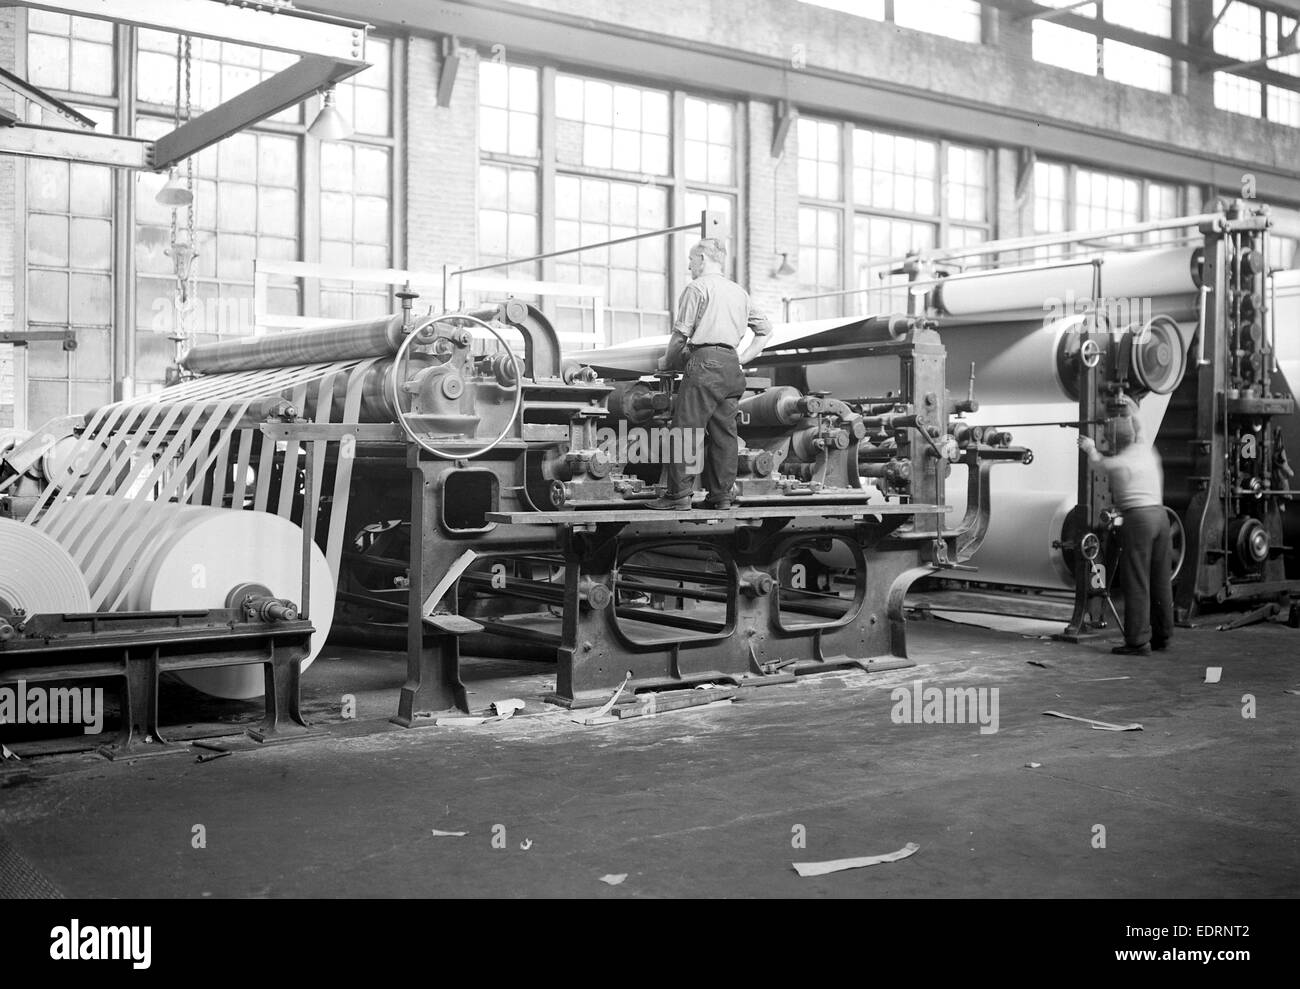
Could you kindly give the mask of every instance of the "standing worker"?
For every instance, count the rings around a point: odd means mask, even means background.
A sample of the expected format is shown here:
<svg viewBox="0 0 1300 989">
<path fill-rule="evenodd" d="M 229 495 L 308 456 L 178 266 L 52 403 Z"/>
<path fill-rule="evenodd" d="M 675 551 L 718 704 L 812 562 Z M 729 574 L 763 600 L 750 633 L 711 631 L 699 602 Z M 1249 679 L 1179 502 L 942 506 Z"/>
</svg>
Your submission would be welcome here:
<svg viewBox="0 0 1300 989">
<path fill-rule="evenodd" d="M 666 356 L 659 362 L 662 369 L 683 371 L 671 425 L 685 437 L 688 431 L 706 431 L 702 480 L 707 492 L 705 507 L 722 509 L 731 507 L 739 447 L 736 419 L 738 404 L 746 386 L 742 367 L 761 353 L 772 326 L 767 317 L 753 306 L 745 290 L 722 274 L 727 252 L 720 240 L 705 237 L 689 253 L 689 270 L 693 280 L 683 291 Z M 675 460 L 666 466 L 663 495 L 645 506 L 657 510 L 689 510 L 695 477 L 687 474 L 685 464 Z M 737 353 L 747 328 L 753 331 L 753 338 L 743 352 Z"/>
<path fill-rule="evenodd" d="M 1125 415 L 1109 420 L 1114 436 L 1114 456 L 1102 457 L 1092 439 L 1080 436 L 1078 444 L 1092 463 L 1102 465 L 1108 475 L 1113 499 L 1122 516 L 1119 568 L 1125 606 L 1123 627 L 1125 643 L 1112 649 L 1112 653 L 1123 655 L 1144 655 L 1167 648 L 1174 629 L 1170 527 L 1163 501 L 1163 473 L 1159 456 L 1145 438 L 1131 401 Z"/>
</svg>

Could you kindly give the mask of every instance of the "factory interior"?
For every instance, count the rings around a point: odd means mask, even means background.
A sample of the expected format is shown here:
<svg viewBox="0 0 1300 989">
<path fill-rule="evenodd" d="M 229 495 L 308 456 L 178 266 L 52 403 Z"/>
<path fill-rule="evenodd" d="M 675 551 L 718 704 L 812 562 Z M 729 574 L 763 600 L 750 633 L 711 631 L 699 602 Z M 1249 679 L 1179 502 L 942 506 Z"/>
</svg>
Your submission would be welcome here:
<svg viewBox="0 0 1300 989">
<path fill-rule="evenodd" d="M 1290 900 L 1300 888 L 1300 156 L 1300 3 L 1295 0 L 300 0 L 71 0 L 0 6 L 0 898 L 62 900 L 491 899 Z M 737 373 L 695 420 L 705 373 Z M 1151 947 L 1118 926 L 1104 948 Z M 1237 924 L 1221 902 L 1196 923 Z"/>
</svg>

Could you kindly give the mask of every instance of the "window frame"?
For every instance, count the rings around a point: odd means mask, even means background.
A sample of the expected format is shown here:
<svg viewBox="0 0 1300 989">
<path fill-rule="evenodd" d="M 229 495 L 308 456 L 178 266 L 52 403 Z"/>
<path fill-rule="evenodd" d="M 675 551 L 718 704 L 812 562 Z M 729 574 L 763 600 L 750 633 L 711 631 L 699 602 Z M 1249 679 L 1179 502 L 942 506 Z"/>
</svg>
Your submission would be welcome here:
<svg viewBox="0 0 1300 989">
<path fill-rule="evenodd" d="M 136 370 L 137 344 L 136 286 L 140 275 L 135 258 L 136 172 L 115 168 L 111 188 L 112 259 L 111 284 L 113 318 L 110 367 L 106 370 L 113 401 L 124 398 L 128 389 L 140 394 Z M 392 268 L 405 267 L 405 183 L 407 39 L 400 35 L 378 34 L 390 45 L 389 90 L 390 133 L 386 136 L 353 134 L 348 140 L 389 148 L 391 204 L 389 222 Z M 134 134 L 140 117 L 160 118 L 159 105 L 140 100 L 137 73 L 139 28 L 115 21 L 112 36 L 114 94 L 109 96 L 52 90 L 52 95 L 69 102 L 112 112 L 116 134 Z M 298 229 L 300 260 L 310 263 L 320 262 L 319 210 L 310 208 L 320 200 L 319 141 L 307 132 L 321 98 L 304 100 L 302 119 L 296 124 L 264 119 L 249 131 L 295 136 L 298 143 L 296 170 L 299 178 Z M 29 307 L 27 287 L 30 266 L 28 260 L 27 188 L 29 160 L 20 156 L 15 158 L 15 251 L 14 326 L 27 326 Z M 41 424 L 29 422 L 28 392 L 29 378 L 26 348 L 13 347 L 14 424 L 31 428 Z M 15 19 L 15 70 L 25 78 L 29 68 L 29 42 L 28 9 Z M 303 278 L 299 298 L 299 316 L 318 316 L 320 311 L 320 280 Z M 69 377 L 69 395 L 76 379 Z"/>
<path fill-rule="evenodd" d="M 809 113 L 800 118 L 839 126 L 840 199 L 829 200 L 798 194 L 798 207 L 839 210 L 840 254 L 839 291 L 847 291 L 858 286 L 858 266 L 854 241 L 855 220 L 860 215 L 907 222 L 932 224 L 935 230 L 935 245 L 945 246 L 953 227 L 983 230 L 986 240 L 993 239 L 996 230 L 997 158 L 995 148 L 951 140 L 945 136 L 900 130 L 866 120 L 838 120 Z M 858 129 L 934 144 L 936 149 L 935 196 L 937 213 L 929 215 L 871 206 L 854 201 L 854 134 Z M 952 218 L 947 198 L 949 150 L 953 147 L 984 153 L 986 179 L 984 194 L 985 219 L 982 223 Z M 804 294 L 804 286 L 812 287 L 812 283 L 803 281 L 800 272 L 799 293 Z M 856 295 L 841 296 L 841 314 L 845 301 Z"/>
<path fill-rule="evenodd" d="M 747 214 L 748 127 L 745 101 L 735 96 L 702 90 L 657 85 L 639 77 L 587 71 L 581 68 L 526 59 L 497 60 L 508 66 L 527 66 L 538 72 L 538 149 L 536 158 L 484 150 L 476 137 L 475 263 L 485 263 L 480 260 L 478 173 L 484 163 L 535 169 L 538 183 L 537 210 L 538 254 L 556 251 L 557 177 L 561 175 L 652 185 L 666 190 L 668 227 L 677 227 L 694 220 L 685 214 L 688 194 L 730 195 L 735 203 L 728 260 L 735 265 L 732 277 L 743 286 L 748 278 L 748 237 L 743 219 Z M 664 92 L 669 96 L 669 174 L 657 175 L 559 161 L 556 147 L 557 125 L 557 78 L 560 74 L 608 83 Z M 733 185 L 723 185 L 686 179 L 686 101 L 689 97 L 732 107 Z M 684 234 L 665 236 L 666 311 L 670 323 L 680 295 L 689 280 L 684 263 L 675 263 Z M 557 282 L 556 267 L 567 260 L 550 258 L 539 261 L 538 281 Z M 606 300 L 608 326 L 612 333 L 614 323 L 613 308 Z M 478 61 L 492 58 L 475 49 Z M 480 105 L 476 98 L 476 120 Z"/>
</svg>

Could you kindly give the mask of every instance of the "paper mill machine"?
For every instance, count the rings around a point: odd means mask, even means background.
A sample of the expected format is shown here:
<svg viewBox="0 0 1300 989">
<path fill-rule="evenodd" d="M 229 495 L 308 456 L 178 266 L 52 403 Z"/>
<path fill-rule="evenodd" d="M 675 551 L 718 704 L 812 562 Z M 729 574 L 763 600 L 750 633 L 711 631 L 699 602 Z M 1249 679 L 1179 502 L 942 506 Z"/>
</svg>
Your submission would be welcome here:
<svg viewBox="0 0 1300 989">
<path fill-rule="evenodd" d="M 964 428 L 955 416 L 972 407 L 944 387 L 944 349 L 927 321 L 900 317 L 856 321 L 838 334 L 786 326 L 761 360 L 771 366 L 853 358 L 888 367 L 892 385 L 880 395 L 818 394 L 753 378 L 743 404 L 740 498 L 732 508 L 665 515 L 639 506 L 654 496 L 659 464 L 633 462 L 611 438 L 635 428 L 662 432 L 671 408 L 673 377 L 597 371 L 582 351 L 565 356 L 550 323 L 539 309 L 514 300 L 436 316 L 416 316 L 408 294 L 401 315 L 192 348 L 181 379 L 157 395 L 95 410 L 77 431 L 63 477 L 47 486 L 27 515 L 29 527 L 62 542 L 88 577 L 92 610 L 297 599 L 315 629 L 306 668 L 334 621 L 362 629 L 374 644 L 395 633 L 404 638 L 409 670 L 395 720 L 408 726 L 425 714 L 467 705 L 458 667 L 462 640 L 504 642 L 557 662 L 555 701 L 576 707 L 599 703 L 624 681 L 630 690 L 700 684 L 785 682 L 798 674 L 847 666 L 874 670 L 907 664 L 902 601 L 915 577 L 962 563 L 984 538 L 991 466 L 1031 459 L 1028 451 Z M 193 685 L 219 696 L 256 697 L 264 683 L 255 670 L 216 669 Z M 944 478 L 955 463 L 969 466 L 967 511 L 949 521 Z M 853 560 L 851 586 L 841 594 L 818 562 L 834 547 Z"/>
<path fill-rule="evenodd" d="M 986 429 L 1006 429 L 1035 448 L 1035 465 L 994 489 L 995 513 L 972 580 L 1005 585 L 1073 589 L 1075 608 L 1066 636 L 1086 635 L 1108 625 L 1120 513 L 1114 509 L 1104 472 L 1090 467 L 1074 446 L 1075 435 L 1089 435 L 1108 451 L 1107 423 L 1129 399 L 1139 403 L 1138 417 L 1164 462 L 1166 502 L 1176 545 L 1175 604 L 1181 622 L 1216 604 L 1283 602 L 1298 589 L 1294 488 L 1287 452 L 1298 442 L 1293 382 L 1283 372 L 1300 350 L 1300 326 L 1278 320 L 1273 275 L 1267 264 L 1270 217 L 1266 206 L 1238 201 L 1211 213 L 1108 230 L 1048 235 L 912 254 L 893 273 L 906 274 L 912 311 L 935 320 L 948 350 L 951 387 L 973 376 L 985 405 L 972 420 Z M 836 388 L 866 369 L 843 365 L 808 373 L 813 388 Z"/>
</svg>

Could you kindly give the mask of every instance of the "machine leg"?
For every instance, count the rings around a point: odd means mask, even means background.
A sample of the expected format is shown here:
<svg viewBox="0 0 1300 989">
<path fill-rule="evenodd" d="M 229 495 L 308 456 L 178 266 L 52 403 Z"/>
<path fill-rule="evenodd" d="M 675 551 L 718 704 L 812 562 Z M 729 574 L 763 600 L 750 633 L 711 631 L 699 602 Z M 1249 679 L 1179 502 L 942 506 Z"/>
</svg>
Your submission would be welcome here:
<svg viewBox="0 0 1300 989">
<path fill-rule="evenodd" d="M 453 615 L 434 615 L 426 623 L 439 631 L 436 636 L 426 637 L 416 656 L 408 656 L 408 679 L 401 691 L 398 714 L 391 721 L 403 727 L 412 727 L 419 719 L 450 710 L 469 711 L 466 689 L 460 677 L 459 664 L 459 634 L 482 631 L 482 626 L 465 618 Z"/>
</svg>

